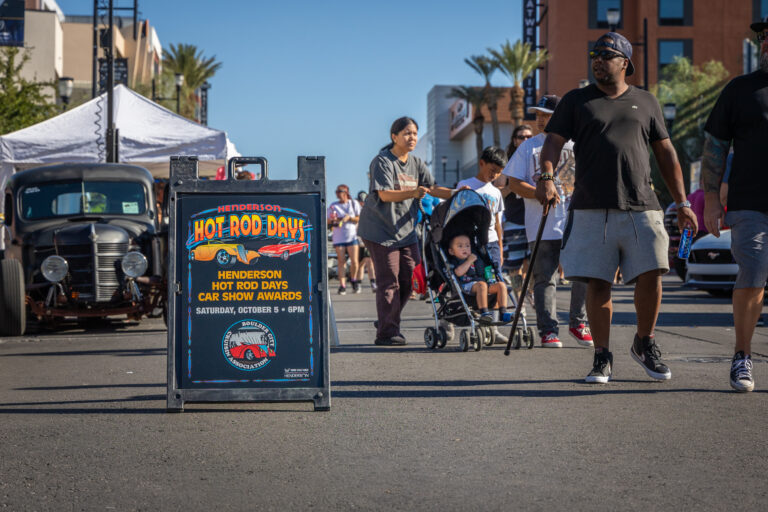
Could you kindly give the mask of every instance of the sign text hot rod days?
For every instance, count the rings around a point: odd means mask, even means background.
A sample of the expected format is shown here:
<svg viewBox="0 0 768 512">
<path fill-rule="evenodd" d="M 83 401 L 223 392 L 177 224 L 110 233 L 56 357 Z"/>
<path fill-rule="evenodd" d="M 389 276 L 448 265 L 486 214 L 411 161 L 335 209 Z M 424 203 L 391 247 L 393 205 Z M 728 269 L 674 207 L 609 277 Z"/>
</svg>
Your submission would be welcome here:
<svg viewBox="0 0 768 512">
<path fill-rule="evenodd" d="M 193 229 L 193 238 L 190 245 L 222 238 L 233 239 L 233 238 L 262 236 L 272 238 L 288 239 L 301 242 L 305 241 L 305 219 L 298 218 L 282 213 L 281 207 L 277 205 L 261 204 L 237 204 L 219 206 L 211 216 L 194 220 Z M 254 213 L 256 212 L 276 212 L 274 213 Z M 212 214 L 214 211 L 202 212 Z"/>
</svg>

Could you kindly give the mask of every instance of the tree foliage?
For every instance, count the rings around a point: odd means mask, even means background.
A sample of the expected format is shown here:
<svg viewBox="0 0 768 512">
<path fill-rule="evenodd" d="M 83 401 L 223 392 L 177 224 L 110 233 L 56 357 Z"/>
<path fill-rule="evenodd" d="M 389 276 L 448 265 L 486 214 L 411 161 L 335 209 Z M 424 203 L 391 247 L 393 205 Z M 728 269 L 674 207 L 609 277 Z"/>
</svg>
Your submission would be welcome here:
<svg viewBox="0 0 768 512">
<path fill-rule="evenodd" d="M 449 98 L 456 98 L 463 99 L 473 106 L 473 122 L 476 139 L 477 162 L 479 162 L 483 149 L 483 140 L 482 133 L 485 119 L 482 113 L 482 106 L 486 104 L 487 98 L 484 88 L 465 86 L 453 87 L 451 91 L 447 96 Z"/>
<path fill-rule="evenodd" d="M 728 72 L 722 63 L 717 61 L 710 61 L 698 66 L 693 65 L 689 59 L 677 56 L 674 61 L 663 69 L 660 82 L 651 87 L 651 91 L 657 98 L 660 104 L 672 103 L 676 105 L 676 114 L 670 135 L 673 144 L 677 152 L 683 172 L 686 189 L 690 190 L 690 175 L 689 170 L 692 163 L 700 160 L 704 141 L 704 126 L 708 117 L 728 78 Z M 671 203 L 671 196 L 662 181 L 655 158 L 651 158 L 654 187 L 663 204 Z"/>
<path fill-rule="evenodd" d="M 222 63 L 216 61 L 216 57 L 204 57 L 202 50 L 191 44 L 180 43 L 176 45 L 171 44 L 169 49 L 163 49 L 163 72 L 156 80 L 156 95 L 166 99 L 161 102 L 171 110 L 175 110 L 175 100 L 168 98 L 175 98 L 176 93 L 175 76 L 178 72 L 184 76 L 184 82 L 181 88 L 181 110 L 180 114 L 193 120 L 195 113 L 194 91 L 208 80 L 212 78 L 221 67 Z M 140 93 L 149 96 L 150 92 L 149 88 L 145 85 L 135 87 Z"/>
<path fill-rule="evenodd" d="M 491 86 L 490 79 L 493 74 L 498 68 L 498 62 L 494 59 L 490 57 L 481 55 L 474 55 L 469 58 L 465 58 L 464 61 L 468 66 L 483 77 L 485 82 L 484 92 L 486 97 L 485 102 L 489 110 L 491 117 L 493 136 L 493 144 L 498 147 L 500 146 L 499 124 L 498 122 L 497 109 L 498 100 L 504 92 Z"/>
<path fill-rule="evenodd" d="M 21 75 L 21 70 L 30 57 L 28 53 L 22 52 L 16 47 L 1 47 L 0 52 L 0 135 L 16 131 L 48 119 L 58 112 L 58 108 L 55 103 L 51 101 L 52 95 L 43 91 L 52 87 L 55 95 L 55 85 L 50 82 L 35 82 L 24 79 Z"/>
<path fill-rule="evenodd" d="M 528 43 L 524 43 L 518 40 L 512 45 L 508 40 L 497 50 L 489 47 L 488 51 L 495 60 L 498 67 L 512 82 L 513 86 L 510 92 L 510 101 L 509 108 L 511 116 L 517 126 L 522 123 L 524 115 L 523 109 L 524 93 L 520 84 L 548 59 L 549 55 L 545 49 L 535 49 Z"/>
</svg>

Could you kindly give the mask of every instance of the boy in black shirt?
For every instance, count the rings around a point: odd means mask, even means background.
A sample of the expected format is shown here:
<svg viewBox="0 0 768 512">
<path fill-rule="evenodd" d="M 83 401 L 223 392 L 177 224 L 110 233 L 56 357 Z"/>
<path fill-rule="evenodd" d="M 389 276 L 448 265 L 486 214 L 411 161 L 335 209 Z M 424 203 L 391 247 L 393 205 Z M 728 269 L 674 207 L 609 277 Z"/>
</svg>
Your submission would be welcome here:
<svg viewBox="0 0 768 512">
<path fill-rule="evenodd" d="M 574 190 L 563 240 L 563 267 L 567 279 L 588 281 L 587 311 L 595 348 L 593 368 L 586 378 L 589 383 L 607 383 L 612 373 L 612 355 L 609 351 L 609 336 L 612 313 L 611 288 L 616 269 L 620 268 L 626 282 L 635 284 L 635 304 L 638 329 L 629 353 L 653 379 L 664 380 L 671 378 L 671 371 L 660 360 L 660 353 L 653 335 L 661 300 L 661 274 L 668 271 L 668 238 L 663 227 L 663 212 L 650 185 L 649 142 L 652 147 L 664 180 L 678 206 L 678 223 L 681 230 L 688 226 L 696 233 L 696 217 L 686 200 L 680 165 L 665 128 L 658 101 L 650 93 L 628 85 L 624 78 L 634 72 L 631 43 L 623 36 L 612 31 L 600 37 L 590 53 L 596 84 L 571 91 L 561 99 L 546 129 L 548 135 L 541 152 L 542 173 L 536 189 L 536 196 L 542 204 L 560 200 L 553 182 L 553 172 L 564 144 L 569 139 L 573 139 L 576 164 Z"/>
<path fill-rule="evenodd" d="M 705 194 L 704 222 L 709 232 L 719 238 L 724 209 L 720 201 L 719 191 L 731 143 L 734 151 L 728 187 L 726 223 L 731 227 L 731 245 L 733 256 L 739 266 L 733 293 L 733 307 L 735 334 L 735 353 L 732 360 L 730 383 L 733 389 L 747 393 L 754 389 L 751 355 L 751 339 L 762 310 L 765 283 L 768 276 L 768 250 L 764 245 L 768 238 L 768 174 L 764 171 L 768 156 L 768 42 L 768 16 L 762 20 L 751 25 L 760 46 L 760 68 L 753 73 L 735 78 L 726 85 L 716 103 L 705 126 L 705 140 L 701 170 Z"/>
</svg>

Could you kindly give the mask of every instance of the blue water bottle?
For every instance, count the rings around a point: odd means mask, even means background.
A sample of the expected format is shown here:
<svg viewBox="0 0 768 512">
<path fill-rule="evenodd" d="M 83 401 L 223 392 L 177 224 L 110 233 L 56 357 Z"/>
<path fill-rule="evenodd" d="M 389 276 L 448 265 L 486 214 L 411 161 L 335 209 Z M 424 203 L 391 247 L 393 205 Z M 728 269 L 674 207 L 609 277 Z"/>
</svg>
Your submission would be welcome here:
<svg viewBox="0 0 768 512">
<path fill-rule="evenodd" d="M 692 232 L 690 228 L 685 228 L 682 233 L 678 250 L 678 258 L 683 260 L 687 260 L 690 254 L 691 245 L 692 239 Z"/>
</svg>

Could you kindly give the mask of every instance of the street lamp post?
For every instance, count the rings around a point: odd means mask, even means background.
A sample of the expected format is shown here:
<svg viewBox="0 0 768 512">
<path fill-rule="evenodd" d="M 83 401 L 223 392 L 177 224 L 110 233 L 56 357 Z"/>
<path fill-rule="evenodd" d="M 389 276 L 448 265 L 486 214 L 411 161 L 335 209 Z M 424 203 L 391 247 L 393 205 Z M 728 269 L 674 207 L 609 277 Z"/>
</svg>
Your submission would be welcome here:
<svg viewBox="0 0 768 512">
<path fill-rule="evenodd" d="M 676 103 L 665 103 L 662 110 L 663 114 L 668 131 L 671 137 L 672 126 L 676 117 Z"/>
<path fill-rule="evenodd" d="M 181 88 L 184 82 L 184 75 L 180 73 L 176 73 L 175 78 L 176 94 L 175 98 L 171 98 L 159 96 L 156 93 L 156 89 L 155 78 L 152 79 L 152 101 L 154 102 L 170 100 L 176 100 L 176 110 L 177 114 L 180 114 L 180 96 Z"/>
<path fill-rule="evenodd" d="M 184 82 L 184 75 L 180 73 L 175 73 L 176 96 L 176 110 L 178 115 L 180 112 L 180 100 L 181 88 Z"/>
<path fill-rule="evenodd" d="M 618 8 L 608 8 L 606 11 L 606 20 L 609 26 L 611 32 L 615 32 L 617 26 L 618 26 L 620 19 L 620 12 Z"/>
<path fill-rule="evenodd" d="M 648 37 L 647 18 L 643 18 L 643 38 L 642 42 L 632 42 L 632 46 L 641 46 L 643 49 L 643 88 L 647 91 L 649 87 L 648 78 Z M 621 17 L 621 11 L 616 8 L 606 9 L 606 20 L 608 23 L 611 31 L 615 31 L 619 24 Z"/>
<path fill-rule="evenodd" d="M 63 106 L 62 110 L 66 110 L 67 106 L 70 101 L 72 95 L 73 89 L 73 84 L 74 80 L 70 77 L 60 77 L 58 83 L 58 92 L 60 97 L 62 101 Z"/>
<path fill-rule="evenodd" d="M 447 163 L 447 157 L 442 155 L 441 159 L 443 175 L 443 183 L 447 185 L 447 169 L 446 171 Z"/>
</svg>

